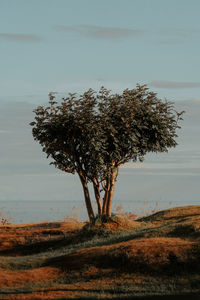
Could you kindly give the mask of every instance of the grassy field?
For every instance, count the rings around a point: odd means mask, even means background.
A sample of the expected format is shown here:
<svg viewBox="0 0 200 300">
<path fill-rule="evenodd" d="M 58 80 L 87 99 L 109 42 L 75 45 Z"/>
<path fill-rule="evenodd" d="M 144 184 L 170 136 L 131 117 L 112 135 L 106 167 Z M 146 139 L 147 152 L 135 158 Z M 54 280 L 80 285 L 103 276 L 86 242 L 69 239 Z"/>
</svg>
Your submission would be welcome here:
<svg viewBox="0 0 200 300">
<path fill-rule="evenodd" d="M 130 299 L 146 297 L 145 299 L 171 299 L 187 299 L 193 295 L 194 299 L 199 299 L 200 291 L 200 206 L 189 206 L 175 208 L 159 212 L 147 217 L 135 221 L 119 216 L 114 216 L 113 221 L 103 224 L 98 222 L 92 226 L 88 224 L 74 221 L 46 223 L 37 223 L 18 225 L 11 225 L 5 224 L 0 227 L 0 299 L 81 299 Z"/>
</svg>

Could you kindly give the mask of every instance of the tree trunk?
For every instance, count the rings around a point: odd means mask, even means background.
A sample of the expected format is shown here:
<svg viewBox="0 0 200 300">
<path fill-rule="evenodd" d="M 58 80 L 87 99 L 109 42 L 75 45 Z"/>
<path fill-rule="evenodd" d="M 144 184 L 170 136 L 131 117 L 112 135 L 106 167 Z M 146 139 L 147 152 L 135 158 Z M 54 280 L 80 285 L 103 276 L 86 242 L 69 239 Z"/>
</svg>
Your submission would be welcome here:
<svg viewBox="0 0 200 300">
<path fill-rule="evenodd" d="M 100 188 L 100 184 L 95 180 L 97 179 L 93 179 L 93 186 L 96 200 L 98 209 L 98 214 L 101 215 L 102 213 L 102 206 L 101 201 Z"/>
<path fill-rule="evenodd" d="M 79 177 L 81 181 L 83 188 L 85 199 L 86 206 L 89 218 L 90 221 L 93 217 L 94 219 L 94 214 L 93 209 L 91 203 L 88 187 L 86 179 L 82 174 L 79 174 Z"/>
<path fill-rule="evenodd" d="M 105 214 L 106 216 L 107 206 L 108 198 L 110 186 L 110 180 L 108 179 L 107 178 L 106 183 L 105 192 L 103 200 L 103 205 L 102 214 Z"/>
<path fill-rule="evenodd" d="M 112 177 L 110 181 L 110 185 L 108 195 L 108 197 L 106 211 L 106 215 L 110 217 L 111 215 L 111 210 L 113 195 L 114 193 L 115 183 L 117 176 L 118 172 L 118 168 L 115 168 L 113 172 Z"/>
</svg>

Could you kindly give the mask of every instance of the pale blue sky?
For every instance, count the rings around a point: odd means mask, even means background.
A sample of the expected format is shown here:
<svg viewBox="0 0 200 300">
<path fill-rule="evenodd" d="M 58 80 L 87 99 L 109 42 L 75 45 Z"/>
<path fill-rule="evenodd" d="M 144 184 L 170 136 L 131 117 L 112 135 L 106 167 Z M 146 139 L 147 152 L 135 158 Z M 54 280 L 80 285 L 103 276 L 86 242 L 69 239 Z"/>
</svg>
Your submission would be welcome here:
<svg viewBox="0 0 200 300">
<path fill-rule="evenodd" d="M 45 98 L 50 90 L 55 90 L 59 92 L 65 92 L 73 90 L 78 91 L 90 87 L 97 88 L 102 84 L 110 88 L 119 90 L 128 87 L 133 87 L 137 82 L 150 84 L 162 96 L 170 97 L 176 100 L 191 97 L 199 97 L 200 87 L 199 71 L 200 67 L 199 53 L 200 49 L 200 24 L 199 20 L 200 2 L 195 0 L 84 0 L 0 0 L 0 29 L 1 71 L 0 78 L 1 98 L 5 97 L 13 100 L 36 101 Z M 181 84 L 181 88 L 177 88 Z"/>
<path fill-rule="evenodd" d="M 0 154 L 0 200 L 79 200 L 82 196 L 78 179 L 70 175 L 66 175 L 49 166 L 41 149 L 33 140 L 28 124 L 33 118 L 32 111 L 36 105 L 46 103 L 49 91 L 56 91 L 60 97 L 67 92 L 81 92 L 91 87 L 96 90 L 103 85 L 109 89 L 119 92 L 126 88 L 134 88 L 136 83 L 147 84 L 151 90 L 157 92 L 159 97 L 174 101 L 179 110 L 186 109 L 182 130 L 179 133 L 179 146 L 167 154 L 149 155 L 142 168 L 135 169 L 131 168 L 122 169 L 115 196 L 119 200 L 147 200 L 184 201 L 188 204 L 199 200 L 200 158 L 199 124 L 200 106 L 200 23 L 199 18 L 200 0 L 4 0 L 0 0 L 0 135 L 1 139 Z"/>
</svg>

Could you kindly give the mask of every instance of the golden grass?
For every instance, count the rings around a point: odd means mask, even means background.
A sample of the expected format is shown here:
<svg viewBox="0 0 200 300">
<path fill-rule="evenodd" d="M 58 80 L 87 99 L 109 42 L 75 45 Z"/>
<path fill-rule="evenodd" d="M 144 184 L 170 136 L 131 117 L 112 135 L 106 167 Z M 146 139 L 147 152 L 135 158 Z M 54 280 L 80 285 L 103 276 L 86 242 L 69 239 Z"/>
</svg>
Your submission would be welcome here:
<svg viewBox="0 0 200 300">
<path fill-rule="evenodd" d="M 36 268 L 32 270 L 22 270 L 18 271 L 10 270 L 4 270 L 0 269 L 0 287 L 2 288 L 6 288 L 10 287 L 13 288 L 21 286 L 28 284 L 34 284 L 42 281 L 44 282 L 50 280 L 52 280 L 60 275 L 61 271 L 57 268 L 47 267 L 43 267 L 39 268 Z"/>
<path fill-rule="evenodd" d="M 49 241 L 51 239 L 55 240 L 56 239 L 60 239 L 71 234 L 74 234 L 75 230 L 79 230 L 83 227 L 84 223 L 80 222 L 48 222 L 42 222 L 40 223 L 35 223 L 15 225 L 4 225 L 0 226 L 0 251 L 11 250 L 18 246 L 29 245 L 37 242 L 37 243 L 45 241 Z"/>
<path fill-rule="evenodd" d="M 89 296 L 96 298 L 111 298 L 115 296 L 119 299 L 124 295 L 140 295 L 171 294 L 179 292 L 200 292 L 200 206 L 189 206 L 166 210 L 141 219 L 136 221 L 129 220 L 119 216 L 112 222 L 95 225 L 91 228 L 84 227 L 85 223 L 71 222 L 61 222 L 14 225 L 5 225 L 0 227 L 0 253 L 1 257 L 0 282 L 0 299 L 44 299 L 79 298 Z M 91 230 L 101 233 L 105 231 L 107 235 L 102 239 L 99 235 L 93 238 L 90 234 Z"/>
</svg>

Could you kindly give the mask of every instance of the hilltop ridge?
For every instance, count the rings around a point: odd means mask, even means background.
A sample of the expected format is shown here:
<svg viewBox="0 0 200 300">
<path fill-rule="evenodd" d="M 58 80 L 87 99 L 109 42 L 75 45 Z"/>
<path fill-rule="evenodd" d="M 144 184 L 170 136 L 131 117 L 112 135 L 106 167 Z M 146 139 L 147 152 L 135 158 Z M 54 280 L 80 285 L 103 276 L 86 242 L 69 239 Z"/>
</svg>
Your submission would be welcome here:
<svg viewBox="0 0 200 300">
<path fill-rule="evenodd" d="M 88 298 L 115 299 L 159 295 L 195 294 L 200 292 L 200 206 L 192 206 L 178 207 L 161 211 L 146 217 L 141 218 L 135 221 L 117 215 L 112 222 L 102 223 L 98 221 L 96 225 L 90 226 L 86 223 L 72 222 L 49 222 L 18 225 L 5 225 L 0 227 L 0 295 L 1 299 L 68 299 L 84 297 Z"/>
</svg>

